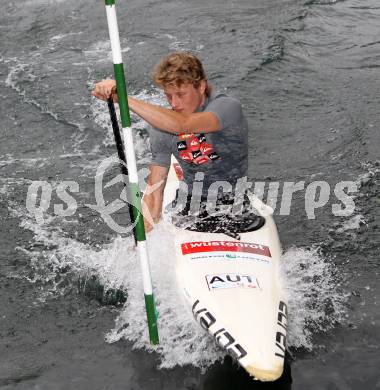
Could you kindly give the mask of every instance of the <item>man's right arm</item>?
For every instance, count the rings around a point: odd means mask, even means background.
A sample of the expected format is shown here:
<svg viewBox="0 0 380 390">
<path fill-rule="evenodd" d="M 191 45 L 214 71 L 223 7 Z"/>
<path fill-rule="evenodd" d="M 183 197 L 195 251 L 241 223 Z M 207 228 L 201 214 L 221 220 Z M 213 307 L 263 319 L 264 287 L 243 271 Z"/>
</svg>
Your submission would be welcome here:
<svg viewBox="0 0 380 390">
<path fill-rule="evenodd" d="M 129 109 L 142 118 L 154 128 L 159 129 L 169 134 L 190 133 L 206 133 L 218 131 L 221 129 L 219 117 L 212 112 L 197 112 L 188 114 L 180 113 L 168 108 L 163 107 L 136 99 L 129 96 L 128 101 Z M 116 84 L 114 80 L 107 79 L 96 84 L 94 89 L 92 95 L 102 100 L 107 100 L 108 97 L 112 96 L 114 102 L 119 102 L 115 90 Z"/>
<path fill-rule="evenodd" d="M 148 179 L 148 185 L 144 193 L 142 206 L 143 210 L 145 230 L 148 232 L 153 229 L 153 223 L 157 223 L 161 217 L 163 200 L 164 191 L 167 179 L 169 168 L 157 165 L 153 165 L 149 166 L 150 172 Z"/>
</svg>

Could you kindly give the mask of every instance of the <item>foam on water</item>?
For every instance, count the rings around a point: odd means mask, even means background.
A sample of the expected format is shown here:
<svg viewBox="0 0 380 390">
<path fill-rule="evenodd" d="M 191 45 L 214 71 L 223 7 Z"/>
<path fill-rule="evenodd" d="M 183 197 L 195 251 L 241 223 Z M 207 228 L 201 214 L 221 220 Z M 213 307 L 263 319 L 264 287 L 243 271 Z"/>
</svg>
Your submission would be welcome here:
<svg viewBox="0 0 380 390">
<path fill-rule="evenodd" d="M 148 236 L 148 244 L 153 282 L 159 314 L 160 345 L 154 348 L 150 345 L 148 335 L 142 285 L 142 279 L 138 257 L 132 238 L 116 238 L 111 244 L 92 246 L 81 243 L 73 238 L 68 238 L 63 232 L 64 221 L 57 217 L 49 217 L 44 225 L 39 225 L 27 215 L 25 211 L 14 205 L 12 209 L 13 214 L 22 219 L 21 226 L 33 232 L 35 246 L 19 248 L 30 256 L 32 267 L 36 268 L 36 277 L 30 281 L 40 281 L 45 278 L 50 282 L 55 280 L 57 274 L 68 268 L 79 274 L 96 275 L 99 281 L 107 288 L 120 288 L 128 291 L 128 298 L 116 321 L 114 329 L 110 330 L 106 337 L 107 342 L 115 342 L 123 338 L 131 342 L 134 348 L 156 351 L 160 357 L 159 367 L 164 368 L 190 364 L 199 367 L 204 368 L 225 355 L 215 344 L 212 338 L 194 322 L 190 310 L 178 295 L 174 266 L 173 228 L 167 221 L 160 222 Z M 311 350 L 313 346 L 313 334 L 330 329 L 338 323 L 344 322 L 346 294 L 340 288 L 333 266 L 314 249 L 290 248 L 284 253 L 281 263 L 285 290 L 288 296 L 289 316 L 289 346 Z M 59 292 L 59 284 L 55 283 L 51 293 Z"/>
<path fill-rule="evenodd" d="M 187 51 L 200 52 L 204 49 L 204 45 L 200 43 L 196 43 L 192 40 L 187 38 L 181 40 L 176 36 L 166 33 L 153 33 L 155 40 L 160 41 L 164 40 L 165 42 L 170 41 L 166 44 L 168 44 L 168 48 L 172 51 Z"/>
<path fill-rule="evenodd" d="M 167 368 L 189 364 L 200 367 L 206 367 L 224 355 L 209 336 L 195 323 L 189 310 L 178 297 L 178 291 L 176 285 L 173 260 L 175 256 L 170 225 L 161 222 L 149 237 L 149 250 L 151 257 L 151 265 L 157 297 L 157 304 L 159 312 L 160 345 L 156 350 L 161 356 L 160 367 Z M 289 316 L 289 346 L 298 348 L 313 349 L 313 333 L 330 330 L 335 324 L 344 322 L 346 294 L 339 289 L 332 265 L 318 253 L 317 249 L 309 250 L 298 248 L 291 248 L 284 253 L 281 263 L 285 287 L 288 296 Z M 116 322 L 116 328 L 108 334 L 107 340 L 111 342 L 118 340 L 123 337 L 132 342 L 135 348 L 153 349 L 149 344 L 146 326 L 144 306 L 142 301 L 141 276 L 137 262 L 133 274 L 128 276 L 134 280 L 126 305 Z"/>
<path fill-rule="evenodd" d="M 35 8 L 33 7 L 38 7 L 42 5 L 52 6 L 57 5 L 64 2 L 67 3 L 67 0 L 28 0 L 22 5 Z"/>
<path fill-rule="evenodd" d="M 143 299 L 142 278 L 137 257 L 133 258 L 134 263 L 131 268 L 131 272 L 128 276 L 128 301 L 116 321 L 116 326 L 107 336 L 107 341 L 112 342 L 124 338 L 132 342 L 134 348 L 143 348 L 149 350 L 156 350 L 161 356 L 160 368 L 169 368 L 180 365 L 192 364 L 199 367 L 205 367 L 223 356 L 221 352 L 212 339 L 195 322 L 189 309 L 178 295 L 175 272 L 173 236 L 173 229 L 169 223 L 161 222 L 148 237 L 148 249 L 150 257 L 151 270 L 155 291 L 157 309 L 159 313 L 158 323 L 160 339 L 160 346 L 152 347 L 149 343 L 149 339 L 147 330 L 145 308 Z"/>
<path fill-rule="evenodd" d="M 31 184 L 33 182 L 29 179 L 23 178 L 3 177 L 0 177 L 0 194 L 5 196 L 5 198 L 10 194 L 14 193 L 16 188 L 27 185 Z M 0 169 L 2 167 L 1 163 L 0 165 Z"/>
<path fill-rule="evenodd" d="M 64 39 L 67 37 L 75 35 L 79 35 L 83 33 L 84 32 L 71 32 L 67 33 L 62 33 L 52 36 L 50 39 L 51 42 L 55 43 Z"/>
<path fill-rule="evenodd" d="M 123 289 L 127 287 L 125 283 L 128 279 L 130 262 L 125 260 L 135 256 L 134 242 L 132 238 L 121 239 L 117 238 L 111 245 L 102 245 L 90 246 L 69 237 L 63 232 L 63 227 L 69 223 L 78 223 L 74 220 L 66 221 L 60 217 L 44 214 L 44 224 L 38 224 L 25 210 L 14 203 L 8 201 L 10 213 L 21 219 L 20 227 L 33 232 L 33 244 L 27 247 L 17 247 L 32 258 L 32 267 L 34 271 L 33 281 L 53 282 L 53 290 L 58 289 L 54 281 L 60 272 L 64 269 L 69 269 L 71 273 L 77 273 L 81 275 L 96 275 L 105 288 L 119 288 Z"/>
<path fill-rule="evenodd" d="M 86 50 L 84 50 L 84 52 L 87 62 L 90 62 L 91 66 L 99 62 L 101 62 L 108 61 L 106 62 L 112 61 L 112 58 L 111 45 L 109 40 L 101 40 L 103 41 L 98 41 L 94 43 Z"/>
<path fill-rule="evenodd" d="M 89 48 L 83 51 L 85 55 L 88 64 L 92 67 L 96 67 L 100 63 L 107 62 L 112 64 L 112 57 L 111 44 L 109 40 L 101 40 L 91 44 Z M 129 52 L 132 48 L 127 45 L 128 41 L 127 39 L 121 37 L 120 43 L 122 48 L 121 51 L 123 53 Z"/>
<path fill-rule="evenodd" d="M 3 156 L 0 156 L 1 160 L 0 161 L 0 168 L 6 166 L 10 165 L 19 164 L 26 167 L 34 166 L 37 168 L 41 167 L 46 164 L 45 163 L 49 161 L 49 158 L 45 157 L 27 158 L 16 158 L 9 154 L 7 154 Z"/>
<path fill-rule="evenodd" d="M 366 224 L 366 222 L 364 217 L 362 214 L 359 214 L 355 215 L 351 218 L 343 223 L 341 227 L 336 230 L 337 233 L 342 233 L 348 230 L 355 230 L 360 228 L 360 226 Z"/>
<path fill-rule="evenodd" d="M 341 281 L 337 276 L 335 266 L 322 256 L 318 248 L 308 249 L 292 247 L 285 252 L 281 259 L 281 267 L 283 278 L 284 288 L 287 294 L 289 313 L 288 345 L 297 348 L 313 349 L 313 333 L 330 330 L 334 325 L 344 323 L 346 316 L 346 304 L 348 297 L 348 293 L 344 291 Z"/>
<path fill-rule="evenodd" d="M 55 105 L 53 108 L 47 102 L 47 93 L 39 93 L 45 98 L 40 101 L 36 94 L 37 88 L 42 88 L 41 79 L 46 77 L 44 72 L 48 73 L 53 80 L 52 73 L 60 71 L 57 67 L 58 63 L 52 59 L 50 65 L 48 55 L 54 48 L 54 41 L 49 41 L 45 46 L 23 58 L 15 58 L 1 59 L 9 68 L 8 74 L 5 80 L 5 85 L 17 92 L 24 102 L 37 108 L 42 114 L 47 115 L 52 118 L 57 122 L 64 123 L 83 132 L 84 126 L 78 121 L 67 120 L 64 115 L 58 114 L 58 109 Z M 51 87 L 49 91 L 53 89 Z"/>
<path fill-rule="evenodd" d="M 32 68 L 31 64 L 21 62 L 17 59 L 12 59 L 15 63 L 11 68 L 5 80 L 5 85 L 11 88 L 17 92 L 21 96 L 25 102 L 34 106 L 38 108 L 42 112 L 47 114 L 53 118 L 53 119 L 58 120 L 58 115 L 42 105 L 34 99 L 28 97 L 26 90 L 20 86 L 20 82 L 26 83 L 33 83 L 38 77 L 32 73 Z"/>
</svg>

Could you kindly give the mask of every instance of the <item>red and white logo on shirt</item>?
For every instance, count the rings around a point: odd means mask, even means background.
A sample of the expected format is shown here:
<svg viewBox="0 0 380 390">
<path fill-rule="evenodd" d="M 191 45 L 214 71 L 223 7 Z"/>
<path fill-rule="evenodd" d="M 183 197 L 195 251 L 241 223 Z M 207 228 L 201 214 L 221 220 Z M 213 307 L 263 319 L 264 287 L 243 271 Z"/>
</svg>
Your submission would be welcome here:
<svg viewBox="0 0 380 390">
<path fill-rule="evenodd" d="M 179 153 L 179 157 L 185 162 L 194 164 L 199 165 L 205 164 L 211 160 L 219 159 L 220 157 L 214 150 L 213 145 L 208 143 L 204 134 L 182 134 L 178 136 L 177 147 Z"/>
</svg>

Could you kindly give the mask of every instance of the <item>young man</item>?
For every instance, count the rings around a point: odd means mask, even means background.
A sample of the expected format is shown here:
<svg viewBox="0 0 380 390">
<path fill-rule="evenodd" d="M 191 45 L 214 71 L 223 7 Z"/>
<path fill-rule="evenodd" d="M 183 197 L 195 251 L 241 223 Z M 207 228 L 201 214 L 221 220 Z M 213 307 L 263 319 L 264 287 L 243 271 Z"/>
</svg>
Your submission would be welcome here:
<svg viewBox="0 0 380 390">
<path fill-rule="evenodd" d="M 183 171 L 184 181 L 188 188 L 188 205 L 193 193 L 193 185 L 196 180 L 203 180 L 202 198 L 204 201 L 211 192 L 217 192 L 220 185 L 224 185 L 224 190 L 231 192 L 238 179 L 247 175 L 248 127 L 239 101 L 222 93 L 214 92 L 209 84 L 201 62 L 195 55 L 185 52 L 176 52 L 165 57 L 156 67 L 154 73 L 154 83 L 163 89 L 171 109 L 158 106 L 130 97 L 128 98 L 129 108 L 153 127 L 150 133 L 150 140 L 152 156 L 148 185 L 153 186 L 162 183 L 157 189 L 144 196 L 144 207 L 147 207 L 154 222 L 158 222 L 162 211 L 163 195 L 172 154 L 176 157 Z M 115 80 L 104 80 L 96 84 L 92 94 L 99 99 L 105 100 L 112 95 L 115 88 Z M 152 230 L 152 225 L 145 219 L 146 231 Z M 117 95 L 113 98 L 117 102 Z"/>
</svg>

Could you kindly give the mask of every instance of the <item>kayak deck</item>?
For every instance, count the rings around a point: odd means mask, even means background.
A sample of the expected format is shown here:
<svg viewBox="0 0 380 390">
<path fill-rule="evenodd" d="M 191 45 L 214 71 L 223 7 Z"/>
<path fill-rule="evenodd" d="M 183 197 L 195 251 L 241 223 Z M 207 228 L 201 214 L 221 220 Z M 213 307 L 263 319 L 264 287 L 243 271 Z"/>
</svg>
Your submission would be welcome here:
<svg viewBox="0 0 380 390">
<path fill-rule="evenodd" d="M 263 381 L 273 381 L 279 378 L 283 372 L 286 343 L 287 309 L 281 285 L 279 267 L 281 248 L 275 224 L 271 215 L 259 216 L 253 214 L 239 218 L 220 216 L 213 216 L 199 220 L 184 227 L 175 227 L 176 269 L 178 287 L 186 301 L 188 306 L 199 325 L 210 333 L 217 343 L 256 379 Z M 172 157 L 172 168 L 170 169 L 164 197 L 164 206 L 169 205 L 175 198 L 179 184 L 175 169 L 176 160 Z M 259 199 L 255 199 L 255 209 L 260 203 Z"/>
</svg>

